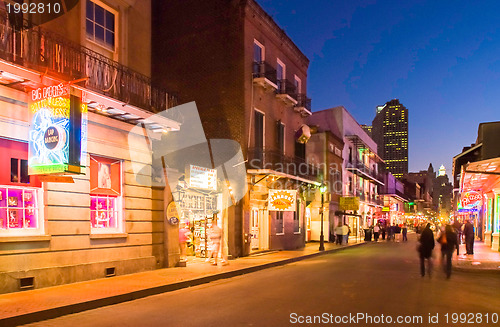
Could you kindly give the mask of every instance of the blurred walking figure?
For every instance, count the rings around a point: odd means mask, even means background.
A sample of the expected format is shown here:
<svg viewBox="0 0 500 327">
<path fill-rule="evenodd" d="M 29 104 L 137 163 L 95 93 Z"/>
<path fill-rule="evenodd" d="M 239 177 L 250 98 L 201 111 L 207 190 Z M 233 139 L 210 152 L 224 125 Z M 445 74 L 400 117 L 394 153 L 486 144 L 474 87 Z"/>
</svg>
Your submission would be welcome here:
<svg viewBox="0 0 500 327">
<path fill-rule="evenodd" d="M 374 237 L 374 241 L 377 242 L 379 237 L 380 227 L 378 223 L 373 227 Z"/>
<path fill-rule="evenodd" d="M 435 246 L 434 235 L 430 228 L 431 224 L 427 223 L 426 227 L 424 229 L 421 234 L 419 241 L 419 245 L 418 249 L 420 260 L 421 277 L 425 277 L 425 261 L 427 258 L 428 264 L 427 274 L 431 277 L 432 267 L 432 252 Z"/>
<path fill-rule="evenodd" d="M 394 227 L 389 224 L 387 227 L 387 241 L 391 241 L 393 239 Z"/>
<path fill-rule="evenodd" d="M 343 235 L 345 244 L 348 244 L 348 240 L 351 232 L 350 228 L 347 224 L 343 224 L 345 225 L 341 228 L 343 228 L 343 233 L 342 231 Z"/>
<path fill-rule="evenodd" d="M 457 236 L 453 229 L 451 225 L 446 225 L 444 230 L 438 239 L 438 241 L 441 245 L 441 255 L 443 267 L 446 274 L 447 278 L 450 278 L 451 274 L 452 264 L 452 258 L 455 248 L 458 248 Z"/>
<path fill-rule="evenodd" d="M 402 230 L 402 238 L 403 242 L 406 242 L 408 240 L 407 237 L 407 233 L 408 229 L 406 224 L 404 224 Z"/>
<path fill-rule="evenodd" d="M 342 244 L 343 236 L 343 227 L 341 222 L 339 222 L 337 227 L 335 228 L 336 240 L 336 244 L 340 245 Z"/>
<path fill-rule="evenodd" d="M 453 226 L 454 230 L 455 228 L 455 232 L 457 235 L 457 244 L 460 245 L 462 242 L 462 224 L 455 218 L 455 219 Z M 457 248 L 457 255 L 459 255 L 459 247 L 458 245 Z"/>
<path fill-rule="evenodd" d="M 385 222 L 384 224 L 381 228 L 382 240 L 385 240 L 386 238 L 386 227 Z"/>
<path fill-rule="evenodd" d="M 221 240 L 222 232 L 221 228 L 217 225 L 217 216 L 215 213 L 213 216 L 212 224 L 207 234 L 211 242 L 210 254 L 208 259 L 212 261 L 212 265 L 217 265 L 217 262 L 219 254 Z"/>
<path fill-rule="evenodd" d="M 473 255 L 474 253 L 473 249 L 474 243 L 475 234 L 474 227 L 470 219 L 464 226 L 463 233 L 465 238 L 466 252 L 467 255 Z"/>
</svg>

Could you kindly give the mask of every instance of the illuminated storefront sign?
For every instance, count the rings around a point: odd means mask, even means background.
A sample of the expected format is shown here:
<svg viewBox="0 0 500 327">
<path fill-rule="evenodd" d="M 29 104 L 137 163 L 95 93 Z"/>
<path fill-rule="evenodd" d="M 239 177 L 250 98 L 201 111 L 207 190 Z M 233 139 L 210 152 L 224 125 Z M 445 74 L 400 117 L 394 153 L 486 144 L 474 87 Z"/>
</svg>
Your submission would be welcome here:
<svg viewBox="0 0 500 327">
<path fill-rule="evenodd" d="M 273 211 L 296 211 L 295 205 L 297 190 L 269 190 L 268 205 L 268 210 Z"/>
<path fill-rule="evenodd" d="M 214 169 L 206 168 L 193 165 L 190 165 L 189 183 L 189 187 L 194 188 L 217 190 L 217 171 Z"/>
<path fill-rule="evenodd" d="M 469 191 L 461 194 L 460 207 L 464 209 L 474 209 L 478 210 L 482 205 L 482 194 L 479 192 L 473 191 Z"/>
<path fill-rule="evenodd" d="M 339 210 L 351 210 L 355 211 L 359 210 L 359 197 L 340 197 L 339 204 Z"/>
<path fill-rule="evenodd" d="M 82 167 L 86 166 L 87 114 L 87 106 L 76 96 L 71 93 L 70 85 L 62 84 L 40 88 L 32 91 L 29 106 L 31 116 L 29 132 L 29 150 L 28 169 L 30 175 L 58 173 L 66 172 L 81 173 Z"/>
</svg>

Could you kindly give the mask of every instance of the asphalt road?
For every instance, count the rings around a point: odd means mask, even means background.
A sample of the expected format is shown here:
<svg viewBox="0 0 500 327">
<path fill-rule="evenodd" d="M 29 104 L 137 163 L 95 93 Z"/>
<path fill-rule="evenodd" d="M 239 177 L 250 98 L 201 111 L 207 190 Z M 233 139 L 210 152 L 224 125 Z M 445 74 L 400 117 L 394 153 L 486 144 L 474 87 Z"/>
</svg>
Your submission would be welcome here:
<svg viewBox="0 0 500 327">
<path fill-rule="evenodd" d="M 371 244 L 233 278 L 111 306 L 28 325 L 33 326 L 201 326 L 343 326 L 500 326 L 500 276 L 482 273 L 456 272 L 447 280 L 436 259 L 432 278 L 420 276 L 415 242 L 410 239 L 409 243 L 384 243 Z"/>
</svg>

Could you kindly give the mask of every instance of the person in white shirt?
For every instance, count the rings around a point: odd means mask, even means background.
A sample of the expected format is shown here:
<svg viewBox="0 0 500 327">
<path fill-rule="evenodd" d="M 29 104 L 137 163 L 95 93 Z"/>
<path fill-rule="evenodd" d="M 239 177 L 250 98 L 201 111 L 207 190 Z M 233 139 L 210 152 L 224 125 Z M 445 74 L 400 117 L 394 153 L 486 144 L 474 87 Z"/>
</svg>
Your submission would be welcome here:
<svg viewBox="0 0 500 327">
<path fill-rule="evenodd" d="M 379 237 L 380 229 L 380 227 L 378 223 L 373 227 L 374 239 L 374 241 L 377 242 Z"/>
</svg>

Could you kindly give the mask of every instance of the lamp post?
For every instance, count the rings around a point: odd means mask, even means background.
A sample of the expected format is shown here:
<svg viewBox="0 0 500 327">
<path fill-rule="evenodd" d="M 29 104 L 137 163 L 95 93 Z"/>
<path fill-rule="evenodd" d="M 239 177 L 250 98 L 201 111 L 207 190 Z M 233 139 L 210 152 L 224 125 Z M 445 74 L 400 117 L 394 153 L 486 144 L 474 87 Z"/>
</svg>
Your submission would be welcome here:
<svg viewBox="0 0 500 327">
<path fill-rule="evenodd" d="M 327 188 L 327 186 L 323 183 L 322 183 L 319 188 L 320 189 L 321 197 L 321 223 L 320 242 L 319 251 L 323 251 L 325 250 L 324 243 L 324 232 L 323 228 L 324 212 L 324 194 Z"/>
</svg>

